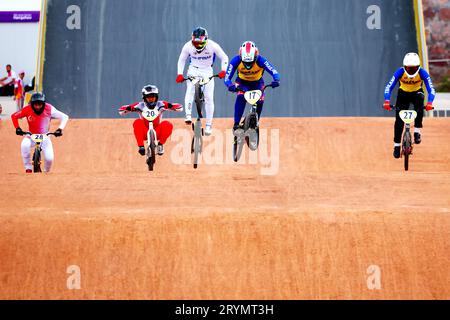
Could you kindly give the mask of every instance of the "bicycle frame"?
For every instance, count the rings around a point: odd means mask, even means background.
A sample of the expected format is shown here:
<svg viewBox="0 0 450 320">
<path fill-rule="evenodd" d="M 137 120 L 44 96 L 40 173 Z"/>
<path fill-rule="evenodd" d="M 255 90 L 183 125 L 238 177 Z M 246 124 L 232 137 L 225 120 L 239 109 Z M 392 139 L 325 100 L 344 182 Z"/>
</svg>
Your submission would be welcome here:
<svg viewBox="0 0 450 320">
<path fill-rule="evenodd" d="M 205 77 L 197 76 L 189 76 L 186 78 L 184 78 L 184 82 L 188 80 L 192 82 L 195 88 L 195 99 L 197 111 L 197 119 L 199 119 L 203 118 L 202 111 L 204 104 L 204 89 L 205 85 L 209 83 L 214 77 L 218 77 L 218 74 L 212 76 L 204 78 Z"/>
<path fill-rule="evenodd" d="M 156 144 L 157 146 L 159 142 L 157 136 L 155 129 L 154 131 L 153 121 L 150 121 L 149 124 L 149 130 L 147 132 L 147 140 L 148 142 L 152 141 L 151 137 L 152 133 L 155 138 L 154 139 L 155 146 Z"/>
<path fill-rule="evenodd" d="M 250 113 L 248 114 L 255 113 L 256 113 L 257 109 L 257 104 L 261 99 L 262 98 L 266 88 L 271 87 L 270 85 L 266 85 L 260 90 L 254 90 L 244 91 L 240 90 L 237 92 L 240 92 L 244 94 L 245 99 L 247 103 L 251 105 Z M 258 122 L 259 124 L 259 120 L 258 118 Z"/>
<path fill-rule="evenodd" d="M 154 110 L 149 108 L 145 106 L 141 113 L 142 117 L 148 121 L 149 123 L 149 129 L 147 133 L 148 142 L 152 141 L 149 139 L 152 132 L 154 134 L 155 140 L 156 145 L 158 142 L 156 132 L 154 129 L 153 122 L 158 118 L 160 114 L 159 110 L 157 110 L 155 106 Z"/>
</svg>

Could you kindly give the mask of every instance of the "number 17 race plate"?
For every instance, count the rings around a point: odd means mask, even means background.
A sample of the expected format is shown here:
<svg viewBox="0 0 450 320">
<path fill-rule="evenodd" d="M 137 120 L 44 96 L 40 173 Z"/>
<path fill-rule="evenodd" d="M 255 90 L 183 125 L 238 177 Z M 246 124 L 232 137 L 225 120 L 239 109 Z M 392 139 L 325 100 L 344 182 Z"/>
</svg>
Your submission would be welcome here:
<svg viewBox="0 0 450 320">
<path fill-rule="evenodd" d="M 257 103 L 261 97 L 262 95 L 262 91 L 260 90 L 253 90 L 251 91 L 247 91 L 244 96 L 247 101 L 250 105 L 253 105 Z"/>
</svg>

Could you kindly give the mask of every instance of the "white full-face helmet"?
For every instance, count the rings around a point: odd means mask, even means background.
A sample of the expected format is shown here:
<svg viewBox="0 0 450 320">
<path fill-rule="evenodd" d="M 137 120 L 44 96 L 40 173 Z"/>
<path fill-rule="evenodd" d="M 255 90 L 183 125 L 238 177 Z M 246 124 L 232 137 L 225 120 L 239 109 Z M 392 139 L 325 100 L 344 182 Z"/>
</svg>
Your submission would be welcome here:
<svg viewBox="0 0 450 320">
<path fill-rule="evenodd" d="M 413 78 L 419 73 L 420 67 L 420 58 L 418 54 L 416 53 L 407 53 L 404 58 L 403 62 L 403 66 L 406 73 L 409 78 Z"/>
<path fill-rule="evenodd" d="M 241 46 L 239 52 L 239 54 L 244 65 L 246 69 L 251 69 L 251 68 L 256 61 L 257 58 L 259 54 L 259 51 L 254 42 L 250 41 L 245 41 Z"/>
<path fill-rule="evenodd" d="M 156 106 L 158 99 L 159 93 L 159 89 L 154 85 L 147 85 L 142 88 L 142 95 L 145 105 L 150 108 L 154 108 Z"/>
</svg>

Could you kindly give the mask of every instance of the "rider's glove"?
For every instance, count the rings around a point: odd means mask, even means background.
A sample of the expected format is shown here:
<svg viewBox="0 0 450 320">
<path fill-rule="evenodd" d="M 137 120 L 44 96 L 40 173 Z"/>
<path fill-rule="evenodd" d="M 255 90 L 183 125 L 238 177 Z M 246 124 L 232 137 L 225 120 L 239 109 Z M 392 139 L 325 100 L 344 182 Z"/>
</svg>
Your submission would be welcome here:
<svg viewBox="0 0 450 320">
<path fill-rule="evenodd" d="M 182 74 L 178 74 L 176 80 L 177 83 L 182 83 L 184 80 L 184 76 Z"/>
<path fill-rule="evenodd" d="M 389 111 L 393 110 L 392 109 L 390 103 L 390 101 L 389 100 L 385 100 L 383 106 L 383 108 Z"/>
<path fill-rule="evenodd" d="M 183 106 L 181 104 L 177 103 L 172 103 L 174 104 L 169 104 L 169 109 L 173 110 L 174 111 L 179 112 L 183 111 Z"/>
<path fill-rule="evenodd" d="M 63 135 L 62 130 L 63 129 L 58 128 L 54 133 L 55 137 L 59 137 Z"/>
<path fill-rule="evenodd" d="M 274 88 L 281 86 L 280 85 L 279 81 L 274 81 L 271 83 L 271 87 Z"/>
<path fill-rule="evenodd" d="M 219 78 L 222 79 L 225 77 L 226 73 L 226 72 L 222 70 L 222 71 L 219 72 L 218 75 Z"/>
<path fill-rule="evenodd" d="M 120 115 L 124 115 L 132 111 L 132 107 L 128 105 L 125 105 L 121 107 L 120 106 L 119 111 L 118 109 Z"/>
<path fill-rule="evenodd" d="M 426 106 L 425 107 L 426 111 L 430 111 L 434 109 L 433 105 L 432 107 L 432 102 L 428 102 Z"/>
<path fill-rule="evenodd" d="M 23 136 L 24 134 L 23 130 L 19 127 L 17 128 L 16 129 L 16 135 Z"/>
<path fill-rule="evenodd" d="M 231 92 L 237 92 L 238 91 L 235 85 L 234 84 L 230 84 L 232 85 L 228 86 L 228 90 Z"/>
</svg>

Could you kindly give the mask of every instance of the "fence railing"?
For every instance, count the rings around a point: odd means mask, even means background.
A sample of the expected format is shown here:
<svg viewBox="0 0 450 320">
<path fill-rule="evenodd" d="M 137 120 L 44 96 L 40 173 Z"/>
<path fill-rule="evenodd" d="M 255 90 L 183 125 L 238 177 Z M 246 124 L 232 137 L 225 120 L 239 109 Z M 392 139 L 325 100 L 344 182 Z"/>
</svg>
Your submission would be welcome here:
<svg viewBox="0 0 450 320">
<path fill-rule="evenodd" d="M 450 117 L 450 93 L 444 93 L 438 92 L 435 99 L 434 104 L 433 102 L 434 110 L 428 114 L 432 117 Z"/>
</svg>

